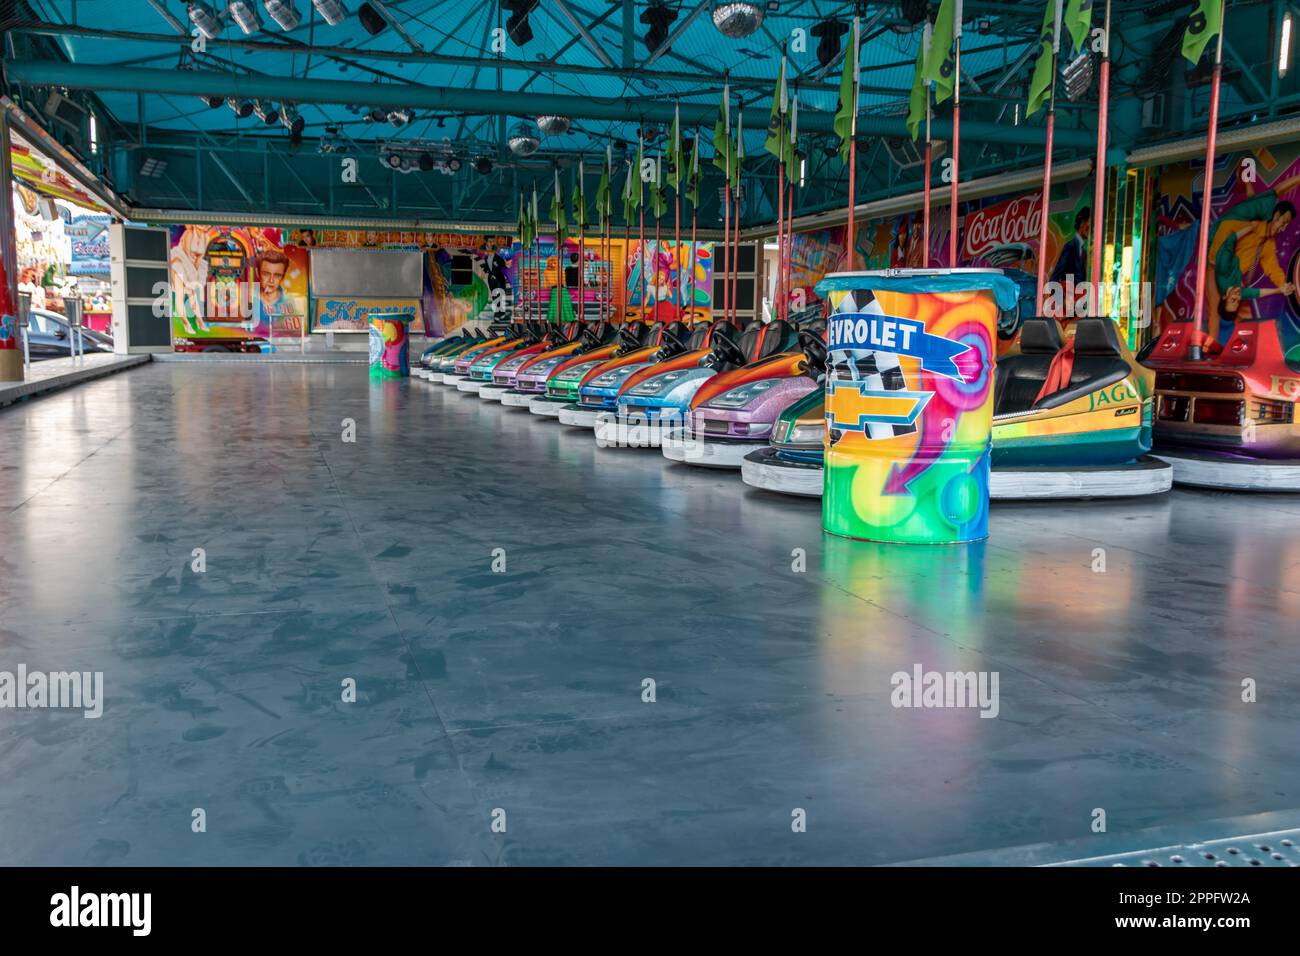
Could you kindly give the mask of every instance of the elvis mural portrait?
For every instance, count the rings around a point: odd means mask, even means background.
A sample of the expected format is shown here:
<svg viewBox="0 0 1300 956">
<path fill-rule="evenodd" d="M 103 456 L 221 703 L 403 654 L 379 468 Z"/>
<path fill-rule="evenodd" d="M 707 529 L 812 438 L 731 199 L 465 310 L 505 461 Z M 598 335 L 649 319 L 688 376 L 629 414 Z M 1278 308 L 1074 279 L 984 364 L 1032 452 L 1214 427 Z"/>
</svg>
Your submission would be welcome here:
<svg viewBox="0 0 1300 956">
<path fill-rule="evenodd" d="M 307 255 L 305 249 L 284 243 L 281 229 L 196 225 L 170 227 L 169 274 L 174 336 L 186 339 L 269 339 L 275 336 L 300 336 L 307 314 Z"/>
<path fill-rule="evenodd" d="M 1219 156 L 1211 176 L 1211 214 L 1204 286 L 1204 331 L 1212 351 L 1226 343 L 1238 323 L 1265 320 L 1275 322 L 1279 341 L 1289 360 L 1300 360 L 1300 296 L 1296 295 L 1300 271 L 1300 227 L 1296 223 L 1300 194 L 1300 143 Z M 1161 170 L 1157 201 L 1157 234 L 1154 294 L 1157 331 L 1170 323 L 1192 320 L 1196 296 L 1196 256 L 1205 179 L 1204 163 L 1182 163 Z"/>
</svg>

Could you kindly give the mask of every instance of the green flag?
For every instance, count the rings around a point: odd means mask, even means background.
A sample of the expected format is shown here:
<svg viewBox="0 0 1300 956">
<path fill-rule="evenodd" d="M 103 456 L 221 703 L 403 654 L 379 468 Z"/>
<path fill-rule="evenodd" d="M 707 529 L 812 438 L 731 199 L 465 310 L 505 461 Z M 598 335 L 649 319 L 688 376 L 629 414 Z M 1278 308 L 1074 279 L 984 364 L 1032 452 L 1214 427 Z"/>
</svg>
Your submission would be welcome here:
<svg viewBox="0 0 1300 956">
<path fill-rule="evenodd" d="M 700 134 L 697 128 L 694 139 L 691 154 L 691 167 L 687 179 L 687 188 L 684 195 L 694 208 L 698 209 L 700 200 L 701 173 L 699 167 Z"/>
<path fill-rule="evenodd" d="M 840 141 L 839 154 L 841 161 L 847 163 L 849 156 L 850 141 L 854 133 L 855 122 L 858 100 L 858 66 L 859 18 L 855 16 L 851 40 L 845 54 L 839 92 L 837 111 L 833 121 L 833 128 Z"/>
<path fill-rule="evenodd" d="M 517 222 L 516 226 L 517 232 L 521 246 L 527 247 L 529 243 L 527 235 L 527 219 L 526 204 L 522 192 L 520 195 Z"/>
<path fill-rule="evenodd" d="M 1076 52 L 1083 50 L 1091 28 L 1093 8 L 1093 0 L 1067 0 L 1064 15 L 1064 24 L 1070 35 Z"/>
<path fill-rule="evenodd" d="M 927 22 L 923 30 L 921 43 L 919 44 L 913 82 L 909 99 L 909 109 L 906 124 L 914 142 L 918 137 L 920 124 L 925 119 L 929 94 L 924 72 L 926 56 L 930 43 L 931 26 Z"/>
<path fill-rule="evenodd" d="M 798 183 L 801 179 L 800 161 L 797 153 L 798 131 L 798 110 L 799 102 L 797 89 L 791 102 L 791 117 L 789 131 L 789 139 L 786 152 L 786 176 L 793 183 Z"/>
<path fill-rule="evenodd" d="M 942 103 L 954 93 L 955 59 L 953 53 L 955 22 L 954 8 L 956 0 L 942 0 L 941 4 L 930 34 L 930 43 L 925 56 L 924 78 L 932 84 L 936 103 Z"/>
<path fill-rule="evenodd" d="M 630 161 L 621 197 L 624 222 L 630 224 L 635 215 L 636 207 L 633 200 L 633 179 L 636 173 Z"/>
<path fill-rule="evenodd" d="M 743 112 L 738 117 L 736 141 L 736 159 L 733 170 L 728 182 L 733 189 L 740 185 L 741 167 L 745 158 L 745 153 L 743 137 Z"/>
<path fill-rule="evenodd" d="M 638 149 L 634 172 L 635 186 L 632 197 L 632 208 L 635 212 L 640 209 L 644 201 L 643 188 L 644 181 L 642 171 L 644 162 L 643 140 L 640 136 L 638 142 Z"/>
<path fill-rule="evenodd" d="M 953 95 L 953 78 L 957 71 L 957 61 L 953 54 L 953 35 L 956 28 L 957 18 L 953 11 L 956 0 L 944 0 L 939 6 L 939 13 L 935 18 L 935 25 L 930 32 L 930 48 L 926 52 L 926 77 L 931 83 L 935 96 L 935 103 L 941 103 Z"/>
<path fill-rule="evenodd" d="M 1221 0 L 1200 0 L 1196 8 L 1189 16 L 1183 37 L 1182 54 L 1194 65 L 1199 62 L 1206 46 L 1213 37 L 1220 32 L 1222 26 L 1221 19 L 1222 11 Z"/>
<path fill-rule="evenodd" d="M 729 176 L 734 155 L 732 150 L 729 93 L 729 83 L 724 83 L 724 88 L 720 105 L 718 118 L 714 126 L 713 137 L 714 155 L 712 161 L 713 165 L 723 172 L 725 176 Z"/>
<path fill-rule="evenodd" d="M 1055 73 L 1053 51 L 1056 44 L 1056 13 L 1060 0 L 1048 0 L 1046 6 L 1040 38 L 1040 45 L 1038 57 L 1030 82 L 1027 115 L 1032 116 L 1048 101 L 1054 87 Z"/>
<path fill-rule="evenodd" d="M 589 222 L 584 191 L 584 175 L 585 171 L 583 162 L 580 160 L 579 166 L 576 172 L 571 200 L 574 225 L 580 229 L 585 229 Z"/>
<path fill-rule="evenodd" d="M 567 229 L 568 225 L 562 190 L 557 168 L 554 174 L 554 193 L 550 212 L 555 226 L 557 255 L 562 248 L 564 241 L 567 236 Z"/>
<path fill-rule="evenodd" d="M 533 189 L 533 193 L 530 218 L 531 234 L 532 238 L 536 239 L 540 221 L 539 216 L 539 207 L 536 183 L 534 180 Z"/>
<path fill-rule="evenodd" d="M 607 145 L 606 163 L 597 187 L 595 199 L 597 222 L 599 228 L 603 231 L 608 229 L 612 215 L 611 192 L 610 180 L 612 159 L 610 146 Z"/>
<path fill-rule="evenodd" d="M 675 108 L 675 115 L 669 139 L 667 158 L 668 164 L 667 181 L 673 188 L 675 192 L 680 193 L 680 187 L 684 172 L 684 168 L 680 130 L 680 107 L 678 103 Z"/>
<path fill-rule="evenodd" d="M 664 163 L 663 156 L 658 156 L 655 161 L 654 179 L 650 191 L 650 210 L 653 217 L 657 220 L 661 218 L 667 210 L 665 178 L 663 169 Z"/>
<path fill-rule="evenodd" d="M 786 59 L 783 57 L 774 92 L 764 146 L 765 151 L 774 156 L 781 162 L 786 162 L 790 138 L 787 120 L 789 109 L 789 100 L 786 82 Z"/>
</svg>

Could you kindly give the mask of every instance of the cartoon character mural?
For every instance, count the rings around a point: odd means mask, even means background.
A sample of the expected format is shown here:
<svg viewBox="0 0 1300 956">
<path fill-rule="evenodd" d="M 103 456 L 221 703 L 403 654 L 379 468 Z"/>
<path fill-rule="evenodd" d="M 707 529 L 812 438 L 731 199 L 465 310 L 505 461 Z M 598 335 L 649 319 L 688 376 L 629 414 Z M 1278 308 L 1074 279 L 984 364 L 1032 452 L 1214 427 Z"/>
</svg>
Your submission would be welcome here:
<svg viewBox="0 0 1300 956">
<path fill-rule="evenodd" d="M 1293 228 L 1300 199 L 1300 144 L 1225 155 L 1216 160 L 1211 207 L 1210 239 L 1204 288 L 1205 330 L 1211 343 L 1226 344 L 1238 322 L 1260 319 L 1273 319 L 1285 350 L 1300 352 L 1300 303 L 1296 295 L 1300 249 L 1300 229 Z M 1196 250 L 1205 177 L 1203 162 L 1166 166 L 1158 179 L 1155 296 L 1157 328 L 1192 319 L 1195 300 Z"/>
<path fill-rule="evenodd" d="M 267 338 L 300 335 L 307 312 L 307 255 L 304 249 L 284 242 L 281 229 L 222 226 L 184 225 L 170 227 L 169 275 L 174 333 L 181 338 Z"/>
<path fill-rule="evenodd" d="M 697 242 L 694 247 L 687 241 L 677 244 L 670 240 L 648 240 L 643 244 L 631 239 L 625 246 L 620 239 L 616 241 L 622 260 L 626 282 L 623 287 L 627 311 L 650 321 L 671 321 L 677 319 L 680 312 L 686 321 L 711 321 L 714 251 L 713 242 Z"/>
</svg>

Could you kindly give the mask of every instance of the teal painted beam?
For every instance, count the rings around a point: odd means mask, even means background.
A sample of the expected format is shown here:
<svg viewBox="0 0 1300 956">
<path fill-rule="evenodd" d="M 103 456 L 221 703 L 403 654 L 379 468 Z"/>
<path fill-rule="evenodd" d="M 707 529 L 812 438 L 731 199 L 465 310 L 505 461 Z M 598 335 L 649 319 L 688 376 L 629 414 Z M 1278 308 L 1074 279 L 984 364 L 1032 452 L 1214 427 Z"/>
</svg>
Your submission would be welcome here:
<svg viewBox="0 0 1300 956">
<path fill-rule="evenodd" d="M 667 124 L 673 120 L 675 103 L 670 99 L 629 101 L 621 99 L 607 100 L 565 94 L 446 88 L 184 70 L 166 70 L 33 60 L 9 60 L 5 66 L 9 83 L 173 95 L 212 95 L 270 99 L 299 103 L 337 103 L 497 115 L 534 116 L 542 109 L 576 118 L 633 122 L 641 119 Z M 964 141 L 1032 145 L 1042 144 L 1043 129 L 1031 126 L 1009 126 L 983 121 L 966 121 L 960 130 Z M 903 115 L 860 114 L 857 123 L 860 136 L 907 136 Z M 711 126 L 716 117 L 716 104 L 681 104 L 681 120 L 688 125 Z M 1085 148 L 1095 143 L 1095 134 L 1085 129 L 1057 129 L 1056 140 L 1061 147 Z M 807 132 L 831 132 L 833 114 L 809 111 L 800 113 L 800 129 Z M 745 127 L 761 129 L 767 126 L 769 107 L 765 102 L 745 107 Z M 932 126 L 934 137 L 945 140 L 951 131 L 947 120 L 936 119 Z"/>
</svg>

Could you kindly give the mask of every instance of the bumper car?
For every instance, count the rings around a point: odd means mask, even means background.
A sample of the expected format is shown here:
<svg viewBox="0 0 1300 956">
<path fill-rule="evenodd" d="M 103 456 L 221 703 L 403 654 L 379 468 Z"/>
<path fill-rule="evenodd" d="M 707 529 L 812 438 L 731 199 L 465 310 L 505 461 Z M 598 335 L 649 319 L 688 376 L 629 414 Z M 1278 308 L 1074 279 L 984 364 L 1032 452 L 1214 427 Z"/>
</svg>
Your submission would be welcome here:
<svg viewBox="0 0 1300 956">
<path fill-rule="evenodd" d="M 1237 320 L 1226 343 L 1200 341 L 1206 353 L 1200 362 L 1187 357 L 1198 336 L 1191 322 L 1173 322 L 1140 357 L 1155 374 L 1154 436 L 1157 456 L 1173 464 L 1175 481 L 1182 484 L 1237 490 L 1300 491 L 1300 426 L 1297 422 L 1297 405 L 1300 401 L 1300 347 L 1285 347 L 1277 319 Z"/>
<path fill-rule="evenodd" d="M 691 351 L 708 332 L 707 327 L 701 330 L 698 341 L 685 324 L 675 319 L 664 323 L 656 323 L 658 333 L 644 346 L 614 357 L 590 370 L 579 384 L 577 402 L 562 409 L 559 418 L 561 424 L 584 428 L 595 428 L 603 422 L 614 419 L 618 392 L 630 376 L 640 371 Z"/>
<path fill-rule="evenodd" d="M 486 335 L 467 341 L 463 336 L 456 346 L 443 353 L 429 357 L 427 364 L 422 361 L 425 379 L 434 382 L 443 382 L 443 376 L 453 372 L 455 361 L 473 351 L 506 341 L 512 333 L 511 326 L 502 324 L 491 326 Z"/>
<path fill-rule="evenodd" d="M 517 348 L 525 339 L 525 327 L 523 323 L 510 323 L 492 327 L 490 331 L 491 337 L 481 344 L 461 351 L 456 354 L 440 359 L 433 371 L 442 373 L 442 384 L 454 385 L 468 377 L 469 367 L 477 359 L 498 350 Z"/>
<path fill-rule="evenodd" d="M 484 400 L 498 400 L 510 386 L 496 381 L 496 371 L 507 368 L 516 370 L 530 359 L 538 355 L 576 342 L 583 330 L 581 323 L 574 321 L 559 327 L 540 323 L 530 329 L 529 337 L 534 340 L 530 343 L 510 351 L 497 351 L 481 357 L 471 365 L 467 382 L 458 386 L 460 390 L 473 391 Z"/>
<path fill-rule="evenodd" d="M 453 355 L 486 341 L 486 336 L 476 330 L 465 329 L 462 334 L 446 338 L 425 349 L 422 353 L 411 373 L 417 377 L 425 378 L 430 374 L 434 365 L 443 358 Z"/>
<path fill-rule="evenodd" d="M 485 351 L 469 361 L 463 377 L 454 382 L 458 391 L 477 394 L 484 385 L 490 383 L 491 369 L 503 359 L 518 352 L 545 344 L 553 334 L 557 334 L 559 327 L 540 322 L 525 322 L 516 325 L 513 337 L 495 347 Z M 459 370 L 459 361 L 454 367 Z M 444 382 L 450 381 L 445 375 Z"/>
<path fill-rule="evenodd" d="M 664 437 L 685 425 L 692 400 L 703 386 L 718 376 L 771 358 L 797 347 L 797 328 L 781 319 L 767 323 L 754 322 L 738 333 L 728 322 L 715 322 L 710 328 L 706 347 L 686 352 L 667 361 L 634 372 L 620 387 L 613 421 L 605 425 L 598 439 L 605 443 L 655 447 L 662 447 Z"/>
<path fill-rule="evenodd" d="M 824 320 L 817 318 L 796 331 L 800 351 L 785 351 L 714 376 L 702 384 L 691 399 L 684 426 L 661 434 L 661 451 L 670 460 L 703 467 L 740 469 L 747 454 L 768 446 L 772 430 L 782 410 L 819 387 L 825 368 Z"/>
<path fill-rule="evenodd" d="M 1152 377 L 1120 343 L 1115 324 L 1107 318 L 1077 319 L 1074 338 L 1067 344 L 1055 320 L 1035 317 L 1022 322 L 1018 348 L 999 360 L 995 375 L 990 496 L 995 499 L 1134 496 L 1168 491 L 1173 473 L 1164 463 L 1147 455 L 1152 446 Z M 750 485 L 772 491 L 816 497 L 822 494 L 823 445 L 826 435 L 824 393 L 819 389 L 784 410 L 774 428 L 770 445 L 746 456 L 741 476 Z M 829 438 L 832 444 L 842 436 L 832 428 Z"/>
<path fill-rule="evenodd" d="M 646 325 L 638 321 L 627 321 L 619 328 L 615 342 L 568 358 L 556 365 L 548 372 L 541 372 L 526 380 L 523 375 L 518 376 L 519 388 L 525 387 L 524 382 L 536 382 L 539 375 L 546 375 L 541 381 L 541 388 L 528 403 L 529 412 L 545 417 L 558 418 L 562 409 L 578 400 L 578 387 L 590 371 L 605 362 L 619 357 L 641 348 L 658 335 L 659 327 Z"/>
<path fill-rule="evenodd" d="M 509 360 L 493 372 L 494 384 L 507 386 L 499 397 L 504 407 L 528 408 L 533 400 L 544 396 L 547 379 L 567 363 L 599 350 L 606 354 L 616 346 L 619 327 L 607 322 L 599 322 L 583 329 L 575 340 L 526 358 L 517 367 L 509 367 L 513 360 Z"/>
</svg>

